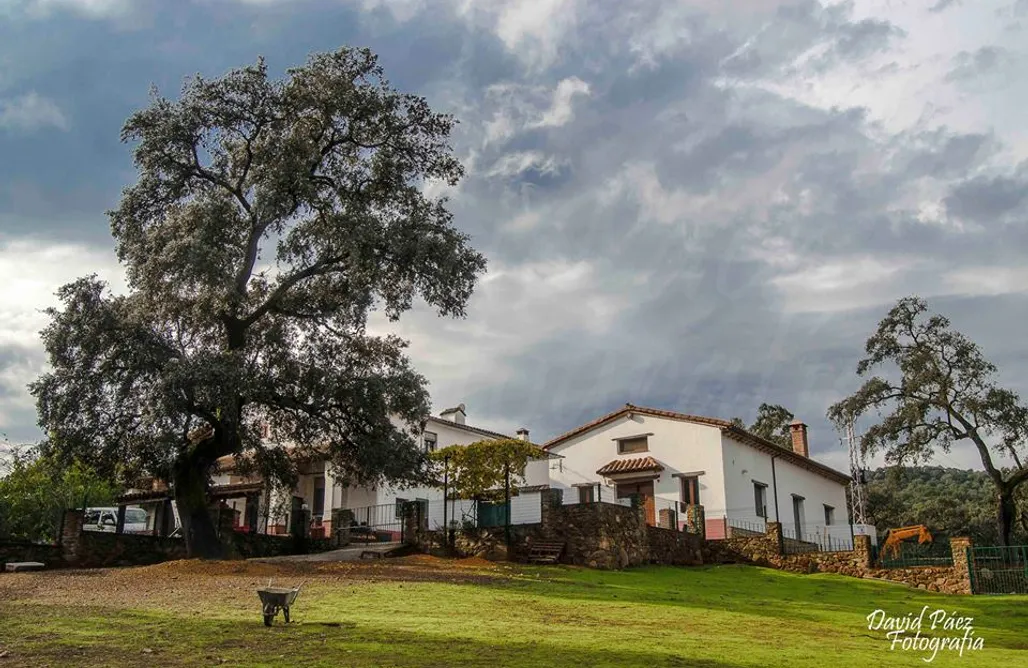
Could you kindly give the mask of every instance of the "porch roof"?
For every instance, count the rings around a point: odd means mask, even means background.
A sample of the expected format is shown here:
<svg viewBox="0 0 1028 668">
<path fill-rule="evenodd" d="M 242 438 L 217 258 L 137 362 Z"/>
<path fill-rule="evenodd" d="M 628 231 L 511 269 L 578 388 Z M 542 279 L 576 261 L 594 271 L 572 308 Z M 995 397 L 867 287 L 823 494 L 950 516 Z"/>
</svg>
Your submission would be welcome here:
<svg viewBox="0 0 1028 668">
<path fill-rule="evenodd" d="M 208 496 L 213 500 L 237 498 L 262 492 L 264 487 L 262 482 L 249 482 L 247 483 L 239 483 L 215 485 L 210 488 Z M 161 501 L 172 498 L 171 490 L 129 492 L 116 498 L 116 504 L 123 505 L 133 503 Z"/>
<path fill-rule="evenodd" d="M 664 470 L 663 465 L 650 456 L 637 458 L 612 460 L 596 471 L 598 475 L 605 476 L 634 473 L 654 471 L 659 472 Z"/>
</svg>

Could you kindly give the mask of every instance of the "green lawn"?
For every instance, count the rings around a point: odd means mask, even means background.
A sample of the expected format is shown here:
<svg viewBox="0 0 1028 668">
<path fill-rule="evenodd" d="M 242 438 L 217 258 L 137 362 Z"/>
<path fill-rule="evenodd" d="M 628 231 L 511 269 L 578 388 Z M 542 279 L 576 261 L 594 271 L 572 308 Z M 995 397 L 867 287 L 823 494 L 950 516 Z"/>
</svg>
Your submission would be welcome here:
<svg viewBox="0 0 1028 668">
<path fill-rule="evenodd" d="M 574 569 L 503 567 L 508 576 L 490 583 L 456 584 L 441 582 L 314 582 L 302 593 L 294 611 L 295 624 L 263 628 L 256 601 L 219 604 L 215 590 L 200 615 L 180 606 L 173 611 L 156 607 L 74 607 L 0 598 L 0 649 L 10 652 L 0 666 L 163 666 L 192 665 L 277 666 L 745 666 L 980 666 L 1001 667 L 1028 666 L 1028 597 L 953 597 L 921 592 L 894 585 L 828 575 L 801 576 L 741 565 L 684 569 L 654 567 L 620 572 L 603 572 Z M 924 664 L 921 651 L 891 651 L 883 631 L 868 631 L 865 617 L 878 607 L 895 616 L 919 612 L 924 605 L 973 617 L 974 633 L 984 641 L 983 651 L 941 651 L 932 663 Z M 963 635 L 938 630 L 935 635 Z"/>
</svg>

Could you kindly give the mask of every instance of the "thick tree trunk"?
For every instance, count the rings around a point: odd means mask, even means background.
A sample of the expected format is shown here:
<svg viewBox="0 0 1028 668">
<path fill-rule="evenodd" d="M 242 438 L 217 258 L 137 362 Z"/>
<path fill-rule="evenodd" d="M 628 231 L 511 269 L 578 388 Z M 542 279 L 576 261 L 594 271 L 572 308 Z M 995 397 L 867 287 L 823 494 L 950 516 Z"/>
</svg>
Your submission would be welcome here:
<svg viewBox="0 0 1028 668">
<path fill-rule="evenodd" d="M 1014 489 L 1005 486 L 999 488 L 997 495 L 998 503 L 997 528 L 1000 545 L 1007 546 L 1011 545 L 1011 540 L 1013 527 L 1016 517 L 1016 505 L 1014 495 Z"/>
<path fill-rule="evenodd" d="M 190 458 L 177 463 L 175 469 L 175 499 L 181 522 L 188 555 L 193 558 L 219 559 L 224 557 L 224 549 L 211 518 L 208 503 L 206 466 L 198 458 Z"/>
</svg>

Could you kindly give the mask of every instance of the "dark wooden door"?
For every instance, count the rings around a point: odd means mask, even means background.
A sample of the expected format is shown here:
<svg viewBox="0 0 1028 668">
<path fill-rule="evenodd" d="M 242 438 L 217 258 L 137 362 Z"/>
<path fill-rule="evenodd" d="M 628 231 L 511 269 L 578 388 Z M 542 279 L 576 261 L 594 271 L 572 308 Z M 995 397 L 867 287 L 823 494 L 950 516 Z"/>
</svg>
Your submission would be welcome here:
<svg viewBox="0 0 1028 668">
<path fill-rule="evenodd" d="M 640 504 L 644 506 L 646 510 L 647 523 L 656 526 L 654 494 L 654 485 L 652 480 L 649 481 L 632 483 L 617 483 L 616 487 L 616 491 L 618 498 L 627 498 L 633 496 L 640 496 Z"/>
</svg>

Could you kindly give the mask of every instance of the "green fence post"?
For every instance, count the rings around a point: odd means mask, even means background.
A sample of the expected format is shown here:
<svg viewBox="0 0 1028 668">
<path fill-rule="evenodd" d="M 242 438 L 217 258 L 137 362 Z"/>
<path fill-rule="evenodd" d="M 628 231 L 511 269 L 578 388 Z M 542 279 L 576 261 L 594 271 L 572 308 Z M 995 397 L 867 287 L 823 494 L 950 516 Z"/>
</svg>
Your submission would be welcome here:
<svg viewBox="0 0 1028 668">
<path fill-rule="evenodd" d="M 973 547 L 967 547 L 965 550 L 965 558 L 967 562 L 968 574 L 970 585 L 970 594 L 974 595 L 977 593 L 976 588 L 977 590 L 975 575 Z"/>
</svg>

